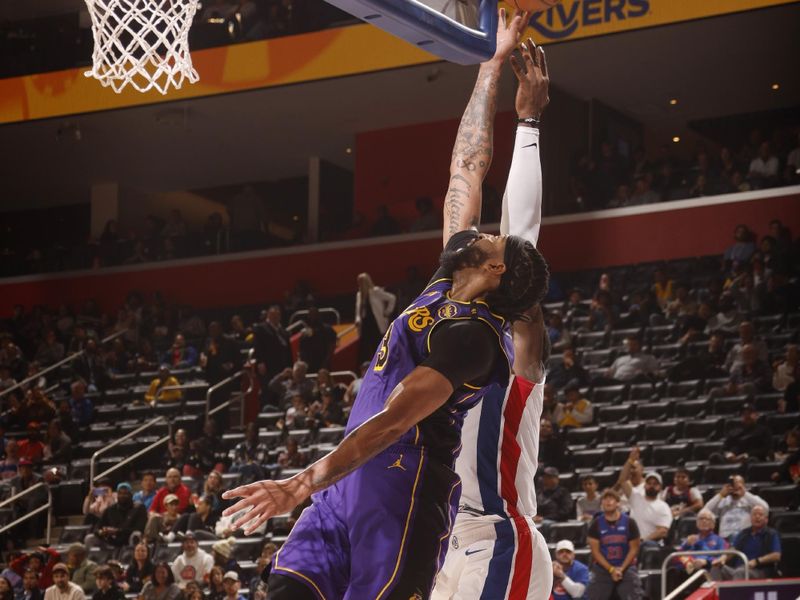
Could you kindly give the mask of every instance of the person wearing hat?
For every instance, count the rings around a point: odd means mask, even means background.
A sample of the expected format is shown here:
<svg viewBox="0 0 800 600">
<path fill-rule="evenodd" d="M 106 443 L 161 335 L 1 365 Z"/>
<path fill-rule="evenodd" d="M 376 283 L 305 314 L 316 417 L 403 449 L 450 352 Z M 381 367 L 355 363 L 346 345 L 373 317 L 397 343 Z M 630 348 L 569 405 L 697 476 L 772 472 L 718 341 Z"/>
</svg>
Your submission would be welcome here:
<svg viewBox="0 0 800 600">
<path fill-rule="evenodd" d="M 231 537 L 215 542 L 212 546 L 212 553 L 214 561 L 214 565 L 222 568 L 226 572 L 235 571 L 240 572 L 240 567 L 233 555 L 233 549 L 236 543 L 236 538 Z"/>
<path fill-rule="evenodd" d="M 144 532 L 147 521 L 147 513 L 143 505 L 133 503 L 132 486 L 126 482 L 121 482 L 116 487 L 117 502 L 104 510 L 94 527 L 93 532 L 86 536 L 85 542 L 89 547 L 110 545 L 118 548 L 130 544 L 132 534 Z"/>
<path fill-rule="evenodd" d="M 125 600 L 125 593 L 117 586 L 112 569 L 107 566 L 97 568 L 95 575 L 96 585 L 97 589 L 92 596 L 92 600 Z"/>
<path fill-rule="evenodd" d="M 164 498 L 163 505 L 165 506 L 166 512 L 162 514 L 155 513 L 150 515 L 144 530 L 144 538 L 151 543 L 162 541 L 162 536 L 167 536 L 166 541 L 171 542 L 174 537 L 175 531 L 181 517 L 179 510 L 180 501 L 177 495 L 173 494 L 167 494 Z"/>
<path fill-rule="evenodd" d="M 643 493 L 635 490 L 630 480 L 630 472 L 631 464 L 639 459 L 639 449 L 635 446 L 619 477 L 618 483 L 627 497 L 631 510 L 631 515 L 635 520 L 640 529 L 642 544 L 648 546 L 661 546 L 669 531 L 673 519 L 671 510 L 668 504 L 659 498 L 663 485 L 661 476 L 656 472 L 649 472 L 645 475 Z"/>
<path fill-rule="evenodd" d="M 225 573 L 223 577 L 223 582 L 225 593 L 225 600 L 244 600 L 244 597 L 239 592 L 241 586 L 239 574 L 235 571 L 232 570 Z"/>
<path fill-rule="evenodd" d="M 81 587 L 85 593 L 90 594 L 94 592 L 96 588 L 96 583 L 94 575 L 98 565 L 93 561 L 88 558 L 88 549 L 83 543 L 75 543 L 68 547 L 67 556 L 67 565 L 69 569 L 70 580 Z"/>
<path fill-rule="evenodd" d="M 53 585 L 47 588 L 44 596 L 45 600 L 86 600 L 86 595 L 81 587 L 70 580 L 70 573 L 66 564 L 62 563 L 58 563 L 52 568 Z"/>
<path fill-rule="evenodd" d="M 183 589 L 188 581 L 195 581 L 202 585 L 206 577 L 214 565 L 214 560 L 212 556 L 200 548 L 193 532 L 188 531 L 182 535 L 183 539 L 182 543 L 183 551 L 174 561 L 172 566 L 172 570 L 176 583 Z"/>
<path fill-rule="evenodd" d="M 576 381 L 571 381 L 564 389 L 565 396 L 564 401 L 557 404 L 554 410 L 553 419 L 562 429 L 567 428 L 577 428 L 592 424 L 594 418 L 593 407 L 591 403 L 588 399 L 584 398 L 580 391 L 580 384 Z"/>
<path fill-rule="evenodd" d="M 588 533 L 588 542 L 592 553 L 593 561 L 587 592 L 587 600 L 610 600 L 616 591 L 616 597 L 628 600 L 642 600 L 643 591 L 636 566 L 636 561 L 640 545 L 640 532 L 635 520 L 620 510 L 620 494 L 610 487 L 601 494 L 602 512 L 597 515 L 590 525 Z"/>
<path fill-rule="evenodd" d="M 562 522 L 570 519 L 574 512 L 574 504 L 570 492 L 560 484 L 560 475 L 558 469 L 554 467 L 546 467 L 544 469 L 537 497 L 538 512 L 534 519 L 537 524 L 547 525 L 554 522 Z"/>
<path fill-rule="evenodd" d="M 555 551 L 556 559 L 553 563 L 553 585 L 552 596 L 553 600 L 569 600 L 573 599 L 584 600 L 586 588 L 589 582 L 589 568 L 580 561 L 575 560 L 575 550 L 572 542 L 567 539 L 558 541 Z"/>
</svg>

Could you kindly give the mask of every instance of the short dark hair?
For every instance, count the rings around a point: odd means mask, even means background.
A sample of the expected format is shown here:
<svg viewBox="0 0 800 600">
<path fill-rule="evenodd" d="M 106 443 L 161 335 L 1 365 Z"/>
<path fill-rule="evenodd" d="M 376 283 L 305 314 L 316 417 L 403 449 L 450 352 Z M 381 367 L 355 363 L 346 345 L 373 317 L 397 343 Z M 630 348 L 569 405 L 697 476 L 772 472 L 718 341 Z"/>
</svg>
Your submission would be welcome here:
<svg viewBox="0 0 800 600">
<path fill-rule="evenodd" d="M 487 294 L 487 300 L 492 310 L 501 316 L 511 321 L 528 319 L 525 312 L 543 300 L 547 292 L 549 283 L 549 267 L 543 256 L 531 242 L 517 236 L 508 236 L 506 243 L 505 258 L 506 270 L 497 289 Z"/>
<path fill-rule="evenodd" d="M 95 578 L 103 578 L 108 579 L 113 581 L 114 577 L 113 572 L 110 567 L 106 566 L 102 566 L 97 568 L 95 572 Z"/>
</svg>

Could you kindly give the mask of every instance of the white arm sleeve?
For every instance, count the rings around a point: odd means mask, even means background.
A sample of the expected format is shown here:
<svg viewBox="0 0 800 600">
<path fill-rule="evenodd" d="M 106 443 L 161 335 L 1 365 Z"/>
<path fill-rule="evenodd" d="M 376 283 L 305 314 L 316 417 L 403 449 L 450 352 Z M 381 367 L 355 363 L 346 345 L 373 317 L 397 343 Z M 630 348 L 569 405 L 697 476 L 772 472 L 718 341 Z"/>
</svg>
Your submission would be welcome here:
<svg viewBox="0 0 800 600">
<path fill-rule="evenodd" d="M 541 222 L 542 192 L 542 173 L 540 160 L 539 137 L 539 129 L 523 126 L 518 126 L 516 135 L 513 155 L 506 189 L 502 200 L 501 233 L 519 236 L 537 245 Z"/>
<path fill-rule="evenodd" d="M 562 581 L 562 585 L 572 598 L 579 598 L 583 597 L 586 587 L 584 584 L 573 581 L 569 577 L 565 577 Z"/>
</svg>

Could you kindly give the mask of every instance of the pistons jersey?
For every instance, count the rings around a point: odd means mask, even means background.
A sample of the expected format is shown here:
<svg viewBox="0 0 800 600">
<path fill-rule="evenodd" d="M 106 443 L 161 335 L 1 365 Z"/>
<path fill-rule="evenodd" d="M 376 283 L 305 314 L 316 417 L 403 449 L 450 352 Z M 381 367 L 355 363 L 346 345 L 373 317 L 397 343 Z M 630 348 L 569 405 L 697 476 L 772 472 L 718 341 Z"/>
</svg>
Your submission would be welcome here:
<svg viewBox="0 0 800 600">
<path fill-rule="evenodd" d="M 515 375 L 507 386 L 494 385 L 485 393 L 482 402 L 468 413 L 465 419 L 462 435 L 463 450 L 456 463 L 456 470 L 462 481 L 461 505 L 464 510 L 508 518 L 536 515 L 537 507 L 534 479 L 538 467 L 539 435 L 539 424 L 543 408 L 543 394 L 544 382 L 534 383 Z"/>
<path fill-rule="evenodd" d="M 466 412 L 480 402 L 489 390 L 506 387 L 513 362 L 513 343 L 508 322 L 500 316 L 492 313 L 486 303 L 481 301 L 463 302 L 450 299 L 452 279 L 441 279 L 433 282 L 390 324 L 372 360 L 355 401 L 346 429 L 348 433 L 382 410 L 388 397 L 397 385 L 415 368 L 424 362 L 430 353 L 431 335 L 443 323 L 459 320 L 477 320 L 486 324 L 494 333 L 501 350 L 485 385 L 478 387 L 466 384 L 455 390 L 446 403 L 403 435 L 396 443 L 406 445 L 425 446 L 429 456 L 452 468 L 461 446 L 461 429 Z"/>
</svg>

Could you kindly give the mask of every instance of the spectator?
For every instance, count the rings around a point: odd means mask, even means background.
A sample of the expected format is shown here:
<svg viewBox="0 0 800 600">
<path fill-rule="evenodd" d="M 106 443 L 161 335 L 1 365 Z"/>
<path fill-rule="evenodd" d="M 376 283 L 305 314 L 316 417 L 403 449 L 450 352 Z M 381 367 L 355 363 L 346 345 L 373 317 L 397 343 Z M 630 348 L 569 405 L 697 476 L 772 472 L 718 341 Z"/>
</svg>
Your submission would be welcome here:
<svg viewBox="0 0 800 600">
<path fill-rule="evenodd" d="M 605 378 L 601 378 L 599 382 L 613 385 L 637 382 L 649 382 L 651 378 L 661 374 L 658 361 L 653 355 L 641 352 L 641 343 L 637 335 L 630 335 L 625 338 L 626 353 L 616 359 L 611 366 L 605 373 Z"/>
<path fill-rule="evenodd" d="M 355 309 L 355 324 L 358 329 L 359 337 L 359 361 L 370 361 L 379 343 L 389 327 L 391 317 L 396 305 L 396 296 L 375 285 L 368 273 L 360 273 L 357 278 L 358 290 L 356 294 Z"/>
<path fill-rule="evenodd" d="M 220 566 L 213 566 L 209 574 L 209 577 L 207 595 L 208 600 L 222 600 L 225 596 L 225 591 L 223 579 L 225 572 Z"/>
<path fill-rule="evenodd" d="M 583 521 L 591 521 L 594 517 L 601 509 L 601 500 L 597 491 L 598 487 L 596 479 L 591 475 L 587 475 L 581 478 L 581 486 L 583 490 L 583 494 L 577 499 L 576 506 L 577 519 Z"/>
<path fill-rule="evenodd" d="M 172 570 L 166 562 L 162 562 L 155 565 L 153 573 L 152 580 L 147 582 L 143 587 L 138 600 L 178 600 L 182 594 L 180 587 L 175 582 Z"/>
<path fill-rule="evenodd" d="M 222 477 L 220 473 L 212 470 L 208 475 L 203 486 L 202 493 L 205 496 L 211 501 L 211 509 L 215 516 L 218 516 L 224 508 L 234 502 L 223 500 L 221 497 L 224 490 Z"/>
<path fill-rule="evenodd" d="M 775 458 L 782 461 L 779 470 L 771 474 L 771 480 L 781 483 L 800 483 L 800 428 L 795 427 L 787 432 L 781 450 L 775 454 Z"/>
<path fill-rule="evenodd" d="M 772 386 L 777 391 L 784 392 L 792 384 L 800 380 L 800 361 L 798 361 L 798 346 L 795 344 L 789 344 L 786 348 L 785 359 L 774 362 L 774 373 L 772 379 Z"/>
<path fill-rule="evenodd" d="M 619 510 L 620 498 L 616 491 L 607 488 L 601 496 L 602 510 L 591 523 L 588 533 L 588 542 L 592 552 L 593 562 L 591 580 L 592 584 L 588 589 L 588 600 L 610 600 L 616 591 L 617 597 L 629 600 L 639 600 L 644 596 L 636 565 L 636 561 L 640 544 L 640 532 L 635 520 Z"/>
<path fill-rule="evenodd" d="M 566 351 L 571 348 L 572 342 L 572 335 L 568 328 L 564 325 L 562 314 L 558 311 L 552 311 L 548 316 L 547 332 L 551 345 L 552 352 Z"/>
<path fill-rule="evenodd" d="M 186 236 L 188 231 L 186 222 L 185 222 L 179 209 L 171 210 L 161 231 L 162 238 L 181 238 Z"/>
<path fill-rule="evenodd" d="M 68 548 L 67 555 L 67 566 L 69 570 L 70 581 L 81 587 L 85 594 L 90 594 L 96 590 L 95 572 L 97 568 L 97 564 L 88 558 L 88 549 L 83 543 L 74 543 Z M 56 580 L 56 570 L 54 566 L 53 573 L 54 582 Z"/>
<path fill-rule="evenodd" d="M 703 508 L 698 514 L 696 522 L 698 533 L 690 535 L 682 542 L 678 549 L 680 551 L 716 551 L 725 549 L 729 546 L 725 539 L 714 532 L 716 518 L 712 512 Z M 680 557 L 678 560 L 688 575 L 697 569 L 703 568 L 710 571 L 713 563 L 720 557 L 716 555 L 695 555 Z"/>
<path fill-rule="evenodd" d="M 202 472 L 207 473 L 212 470 L 224 471 L 227 463 L 227 449 L 222 439 L 218 434 L 216 421 L 210 419 L 205 422 L 202 435 L 190 444 L 196 457 L 197 464 L 195 466 Z"/>
<path fill-rule="evenodd" d="M 740 264 L 744 264 L 749 262 L 756 250 L 755 244 L 752 240 L 752 234 L 746 225 L 737 225 L 734 232 L 734 243 L 725 250 L 723 257 L 724 262 L 723 267 L 724 270 L 730 270 L 734 263 Z"/>
<path fill-rule="evenodd" d="M 306 321 L 306 327 L 302 330 L 299 345 L 300 358 L 308 364 L 308 372 L 315 373 L 322 368 L 329 368 L 331 359 L 337 344 L 337 335 L 333 328 L 320 318 L 318 309 L 312 306 L 308 310 Z"/>
<path fill-rule="evenodd" d="M 745 554 L 748 559 L 749 573 L 750 579 L 766 579 L 778 576 L 778 564 L 781 559 L 781 542 L 779 533 L 768 526 L 769 509 L 762 506 L 754 506 L 750 513 L 750 525 L 738 532 L 732 542 L 732 547 Z M 735 556 L 726 555 L 714 561 L 715 567 L 720 570 L 716 574 L 712 568 L 712 577 L 717 580 L 744 579 L 745 575 L 744 564 L 737 567 L 728 566 L 728 563 L 737 564 L 738 560 Z"/>
<path fill-rule="evenodd" d="M 109 382 L 109 375 L 105 365 L 105 361 L 98 347 L 97 340 L 92 337 L 88 337 L 85 342 L 83 353 L 74 360 L 72 364 L 73 375 L 83 383 L 88 391 L 92 392 L 101 391 L 105 389 Z"/>
<path fill-rule="evenodd" d="M 189 458 L 190 451 L 187 433 L 184 429 L 177 429 L 174 434 L 173 439 L 168 441 L 168 448 L 164 457 L 165 463 L 168 468 L 174 468 L 183 474 Z"/>
<path fill-rule="evenodd" d="M 673 484 L 661 491 L 660 498 L 670 507 L 674 519 L 678 519 L 686 515 L 695 513 L 703 508 L 703 502 L 702 495 L 699 490 L 691 485 L 689 473 L 685 467 L 679 466 L 675 471 Z"/>
<path fill-rule="evenodd" d="M 214 565 L 220 567 L 226 572 L 233 571 L 239 573 L 240 567 L 233 555 L 233 549 L 236 543 L 236 537 L 228 537 L 228 538 L 216 541 L 212 546 L 212 556 L 214 561 Z"/>
<path fill-rule="evenodd" d="M 299 395 L 307 402 L 313 400 L 314 383 L 306 376 L 308 369 L 308 365 L 303 361 L 297 360 L 291 369 L 286 369 L 277 375 L 270 381 L 269 386 L 281 403 L 283 405 L 295 395 Z"/>
<path fill-rule="evenodd" d="M 21 595 L 19 596 L 19 600 L 43 600 L 44 595 L 40 587 L 40 574 L 32 569 L 27 569 L 22 577 L 23 589 Z"/>
<path fill-rule="evenodd" d="M 652 288 L 652 292 L 656 299 L 658 305 L 661 310 L 665 310 L 675 297 L 674 282 L 668 278 L 663 268 L 656 268 L 653 275 L 654 282 Z"/>
<path fill-rule="evenodd" d="M 300 468 L 305 467 L 308 461 L 307 456 L 299 452 L 299 446 L 297 440 L 293 438 L 288 438 L 286 442 L 286 449 L 280 453 L 277 460 L 278 464 L 281 468 Z"/>
<path fill-rule="evenodd" d="M 46 396 L 41 388 L 37 387 L 33 387 L 27 391 L 23 413 L 28 421 L 43 422 L 47 422 L 55 416 L 55 407 L 51 400 Z"/>
<path fill-rule="evenodd" d="M 231 453 L 231 472 L 242 474 L 242 483 L 248 483 L 265 478 L 264 465 L 267 461 L 269 451 L 266 445 L 259 441 L 259 430 L 256 422 L 249 422 L 246 428 L 244 440 L 235 446 Z"/>
<path fill-rule="evenodd" d="M 44 596 L 45 600 L 86 600 L 84 590 L 78 585 L 70 581 L 70 576 L 69 571 L 66 565 L 62 563 L 58 563 L 53 568 L 53 585 L 47 588 Z"/>
<path fill-rule="evenodd" d="M 198 354 L 195 348 L 187 344 L 183 333 L 177 333 L 171 347 L 164 356 L 163 362 L 167 363 L 172 369 L 186 369 L 196 366 L 198 361 Z"/>
<path fill-rule="evenodd" d="M 292 367 L 292 355 L 290 337 L 288 333 L 281 324 L 281 309 L 273 304 L 267 311 L 264 322 L 254 327 L 254 353 L 260 375 L 264 376 L 264 384 L 268 383 L 277 375 L 286 369 Z"/>
<path fill-rule="evenodd" d="M 18 557 L 9 563 L 9 568 L 14 571 L 17 575 L 24 575 L 28 570 L 38 574 L 38 584 L 40 589 L 45 589 L 53 584 L 52 577 L 52 571 L 55 565 L 61 561 L 61 556 L 55 549 L 40 547 L 35 552 L 29 553 L 23 553 Z"/>
<path fill-rule="evenodd" d="M 566 443 L 560 434 L 555 429 L 552 423 L 549 419 L 543 417 L 540 422 L 539 464 L 544 467 L 550 466 L 560 469 L 565 469 L 569 468 L 569 451 Z"/>
<path fill-rule="evenodd" d="M 750 162 L 747 178 L 753 188 L 758 189 L 775 186 L 778 182 L 779 170 L 779 161 L 772 151 L 769 142 L 765 141 L 760 144 L 758 151 L 758 155 Z"/>
<path fill-rule="evenodd" d="M 240 587 L 239 574 L 235 571 L 232 570 L 225 573 L 223 579 L 224 588 L 226 593 L 225 598 L 227 600 L 244 600 L 244 597 L 239 593 Z"/>
<path fill-rule="evenodd" d="M 742 426 L 732 431 L 726 438 L 723 445 L 723 458 L 729 463 L 744 463 L 751 458 L 767 460 L 771 452 L 772 442 L 772 434 L 770 429 L 766 426 L 758 423 L 758 414 L 753 404 L 747 403 L 742 407 Z M 716 455 L 712 455 L 710 459 L 717 461 Z"/>
<path fill-rule="evenodd" d="M 146 525 L 147 519 L 147 512 L 143 505 L 134 503 L 131 484 L 122 482 L 117 485 L 117 502 L 105 509 L 93 529 L 93 533 L 88 535 L 85 541 L 88 547 L 106 544 L 118 548 L 130 545 L 134 534 L 141 535 Z"/>
<path fill-rule="evenodd" d="M 429 197 L 421 197 L 416 200 L 415 205 L 418 215 L 414 222 L 410 226 L 408 231 L 412 233 L 431 230 L 439 227 L 439 220 L 433 209 L 433 200 Z"/>
<path fill-rule="evenodd" d="M 587 326 L 590 331 L 600 332 L 601 331 L 610 331 L 614 326 L 619 315 L 619 311 L 617 306 L 613 302 L 611 293 L 604 289 L 600 289 L 596 293 L 591 305 Z"/>
<path fill-rule="evenodd" d="M 0 574 L 0 600 L 14 600 L 15 596 L 14 588 L 10 579 L 6 576 Z"/>
<path fill-rule="evenodd" d="M 205 342 L 203 350 L 200 356 L 200 366 L 204 368 L 208 382 L 213 385 L 232 375 L 236 366 L 240 362 L 237 355 L 239 351 L 233 341 L 224 334 L 221 323 L 213 320 L 208 327 L 208 338 Z"/>
<path fill-rule="evenodd" d="M 560 428 L 579 428 L 591 424 L 593 420 L 593 407 L 590 401 L 581 394 L 578 382 L 574 381 L 568 384 L 564 389 L 565 397 L 565 401 L 557 405 L 554 411 L 554 420 Z"/>
<path fill-rule="evenodd" d="M 768 509 L 768 504 L 760 497 L 747 491 L 743 476 L 736 475 L 731 478 L 731 482 L 724 485 L 718 494 L 708 501 L 705 508 L 717 516 L 719 524 L 719 533 L 723 538 L 732 539 L 735 534 L 751 525 L 750 518 L 750 512 L 753 507 L 758 506 Z"/>
<path fill-rule="evenodd" d="M 69 403 L 71 415 L 72 419 L 76 426 L 82 428 L 86 427 L 92 422 L 94 413 L 94 407 L 92 402 L 86 395 L 86 385 L 81 381 L 76 381 L 71 384 L 71 393 Z"/>
<path fill-rule="evenodd" d="M 191 493 L 189 489 L 181 480 L 181 473 L 176 469 L 170 468 L 166 471 L 165 480 L 165 485 L 158 490 L 149 509 L 149 513 L 166 513 L 165 506 L 167 495 L 175 495 L 178 501 L 178 512 L 183 514 L 188 508 L 190 503 Z"/>
<path fill-rule="evenodd" d="M 132 560 L 128 568 L 125 573 L 125 580 L 128 586 L 127 592 L 138 594 L 151 579 L 153 575 L 155 567 L 150 557 L 149 547 L 146 543 L 140 542 L 135 546 Z"/>
<path fill-rule="evenodd" d="M 574 545 L 570 540 L 561 540 L 556 544 L 555 555 L 556 559 L 553 563 L 553 586 L 551 598 L 555 600 L 567 600 L 572 599 L 585 600 L 585 594 L 589 581 L 589 570 L 582 562 L 575 560 Z"/>
<path fill-rule="evenodd" d="M 156 543 L 162 541 L 171 542 L 175 536 L 173 529 L 175 529 L 182 515 L 179 511 L 179 506 L 180 502 L 178 496 L 174 494 L 167 494 L 163 502 L 165 509 L 165 513 L 155 513 L 151 514 L 145 527 L 144 536 L 145 540 L 149 543 Z"/>
<path fill-rule="evenodd" d="M 266 567 L 271 563 L 273 557 L 278 549 L 276 543 L 268 542 L 263 545 L 260 555 L 256 562 L 256 575 L 250 580 L 249 589 L 257 595 L 254 596 L 255 600 L 266 600 L 266 585 L 263 581 L 261 575 Z M 260 593 L 264 595 L 259 599 L 258 593 Z"/>
<path fill-rule="evenodd" d="M 741 363 L 733 369 L 728 384 L 722 389 L 722 393 L 730 395 L 740 394 L 745 395 L 754 395 L 760 392 L 769 391 L 770 387 L 771 372 L 767 363 L 759 359 L 755 346 L 747 343 L 741 350 Z M 710 396 L 714 397 L 721 392 L 717 389 L 711 391 Z"/>
<path fill-rule="evenodd" d="M 558 405 L 554 386 L 545 383 L 543 390 L 543 404 L 541 417 L 546 419 L 555 425 L 555 412 Z"/>
<path fill-rule="evenodd" d="M 757 359 L 766 363 L 768 360 L 768 349 L 766 343 L 755 336 L 755 328 L 752 322 L 748 321 L 744 321 L 738 326 L 740 339 L 729 351 L 725 363 L 725 368 L 732 374 L 744 361 L 743 353 L 745 346 L 750 345 L 755 349 Z"/>
<path fill-rule="evenodd" d="M 43 455 L 44 460 L 49 463 L 69 463 L 72 452 L 72 441 L 67 434 L 62 431 L 60 419 L 52 419 L 49 424 Z"/>
<path fill-rule="evenodd" d="M 172 573 L 179 587 L 184 588 L 188 582 L 194 581 L 203 586 L 206 577 L 211 569 L 214 565 L 214 561 L 211 555 L 199 548 L 193 532 L 187 531 L 183 536 L 182 546 L 183 550 L 182 554 L 176 557 L 172 566 Z"/>
<path fill-rule="evenodd" d="M 623 468 L 619 478 L 619 484 L 626 495 L 631 508 L 631 516 L 638 524 L 641 536 L 642 544 L 646 546 L 661 546 L 671 527 L 673 518 L 670 508 L 659 496 L 662 490 L 662 477 L 656 472 L 650 472 L 646 474 L 644 484 L 644 493 L 635 491 L 629 479 L 631 464 L 629 459 Z M 634 449 L 631 457 L 638 460 L 638 449 Z"/>
<path fill-rule="evenodd" d="M 45 447 L 40 438 L 39 423 L 35 421 L 30 421 L 27 426 L 27 437 L 18 441 L 18 453 L 21 460 L 25 459 L 38 466 L 43 460 Z"/>
<path fill-rule="evenodd" d="M 352 406 L 356 398 L 362 384 L 365 376 L 370 366 L 370 361 L 365 361 L 360 364 L 358 374 L 359 372 L 359 377 L 353 380 L 348 386 L 343 398 L 343 404 L 346 406 Z"/>
<path fill-rule="evenodd" d="M 377 237 L 397 234 L 401 232 L 397 221 L 390 213 L 388 208 L 385 204 L 377 206 L 377 218 L 370 230 L 370 236 Z"/>
<path fill-rule="evenodd" d="M 180 383 L 175 377 L 171 375 L 169 366 L 164 364 L 159 368 L 158 377 L 152 380 L 144 398 L 146 403 L 153 405 L 157 402 L 161 403 L 168 402 L 178 402 L 184 397 L 181 389 L 168 389 L 161 392 L 162 388 L 168 388 L 179 387 Z"/>
<path fill-rule="evenodd" d="M 35 360 L 44 368 L 56 363 L 63 359 L 65 355 L 65 349 L 63 344 L 58 341 L 54 330 L 48 330 L 43 341 L 39 346 L 36 353 Z"/>
<path fill-rule="evenodd" d="M 113 492 L 110 480 L 105 477 L 97 482 L 95 486 L 90 489 L 89 493 L 84 499 L 82 511 L 85 516 L 84 523 L 88 525 L 95 525 L 106 509 L 116 503 L 116 494 Z"/>
<path fill-rule="evenodd" d="M 19 458 L 19 450 L 18 443 L 15 439 L 10 439 L 5 442 L 5 456 L 0 462 L 0 479 L 5 480 L 11 479 L 17 476 L 18 472 Z"/>
<path fill-rule="evenodd" d="M 648 174 L 644 174 L 636 178 L 633 192 L 630 199 L 630 204 L 632 205 L 653 204 L 659 202 L 660 198 L 659 194 L 651 189 L 652 181 L 652 175 Z"/>
<path fill-rule="evenodd" d="M 96 570 L 95 574 L 97 591 L 93 595 L 92 600 L 125 600 L 125 593 L 117 586 L 113 572 L 110 567 L 101 567 Z"/>
<path fill-rule="evenodd" d="M 343 412 L 340 403 L 335 397 L 334 389 L 328 388 L 323 388 L 320 393 L 321 403 L 314 403 L 314 408 L 311 415 L 315 421 L 317 427 L 330 427 L 343 425 L 345 420 Z"/>
<path fill-rule="evenodd" d="M 278 427 L 288 431 L 294 429 L 303 429 L 309 427 L 309 422 L 308 418 L 309 412 L 309 408 L 303 397 L 298 394 L 291 396 L 291 405 L 287 410 L 284 419 L 278 422 Z"/>
<path fill-rule="evenodd" d="M 32 463 L 26 459 L 20 459 L 18 465 L 18 474 L 8 481 L 12 497 L 42 482 L 42 477 L 34 472 Z M 45 504 L 47 496 L 45 489 L 37 487 L 37 490 L 17 499 L 12 505 L 12 519 L 17 519 L 29 513 Z M 44 514 L 40 513 L 38 518 L 29 519 L 11 530 L 11 536 L 22 548 L 24 539 L 37 536 L 43 530 L 43 520 Z"/>
<path fill-rule="evenodd" d="M 534 518 L 535 523 L 546 526 L 553 522 L 561 522 L 569 520 L 574 513 L 572 500 L 570 492 L 559 484 L 559 470 L 554 467 L 547 467 L 543 469 L 542 483 L 537 494 L 538 513 Z"/>
<path fill-rule="evenodd" d="M 213 533 L 217 518 L 216 514 L 212 511 L 214 504 L 214 498 L 208 495 L 204 495 L 195 501 L 195 511 L 190 513 L 183 513 L 172 528 L 172 532 L 177 533 L 184 533 L 187 531 L 193 531 L 198 539 L 216 539 Z"/>
<path fill-rule="evenodd" d="M 692 317 L 697 313 L 698 307 L 697 303 L 689 296 L 689 286 L 685 283 L 678 283 L 675 287 L 675 298 L 669 301 L 664 309 L 666 316 L 670 318 L 679 318 Z"/>
<path fill-rule="evenodd" d="M 136 503 L 141 503 L 148 512 L 156 495 L 156 476 L 151 472 L 146 472 L 142 474 L 140 485 L 141 489 L 133 495 L 133 501 Z"/>
</svg>

